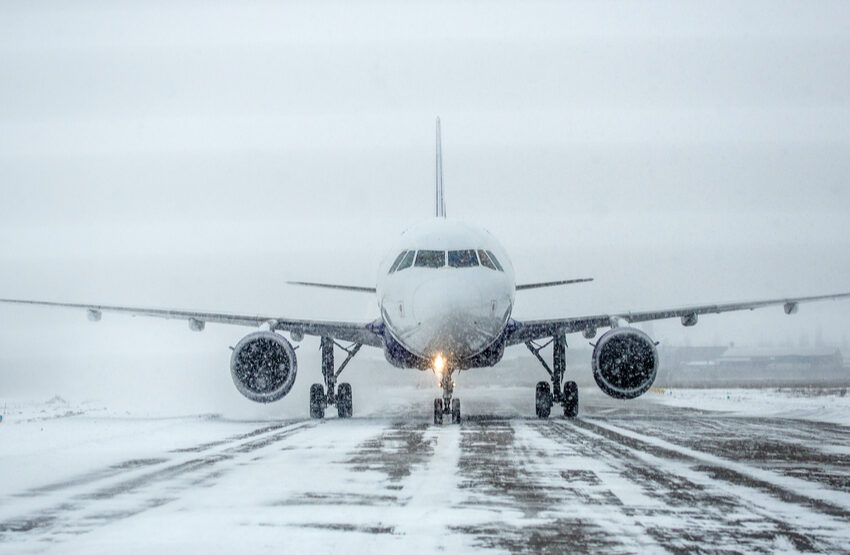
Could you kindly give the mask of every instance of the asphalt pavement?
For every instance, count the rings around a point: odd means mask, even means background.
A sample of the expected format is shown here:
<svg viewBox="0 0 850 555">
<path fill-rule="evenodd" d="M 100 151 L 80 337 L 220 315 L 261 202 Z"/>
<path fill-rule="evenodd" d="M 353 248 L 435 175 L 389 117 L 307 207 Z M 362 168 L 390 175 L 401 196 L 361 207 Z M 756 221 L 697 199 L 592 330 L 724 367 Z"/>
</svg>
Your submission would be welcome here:
<svg viewBox="0 0 850 555">
<path fill-rule="evenodd" d="M 839 424 L 762 416 L 745 416 L 666 406 L 649 396 L 637 403 L 622 404 L 595 392 L 583 394 L 579 419 L 531 418 L 531 402 L 523 390 L 489 389 L 467 393 L 462 424 L 431 425 L 429 392 L 410 390 L 397 394 L 392 402 L 346 420 L 232 420 L 220 415 L 185 416 L 153 421 L 75 411 L 41 422 L 35 417 L 25 426 L 63 426 L 61 446 L 54 440 L 23 451 L 4 444 L 0 462 L 3 472 L 20 472 L 21 482 L 7 479 L 0 495 L 0 552 L 113 552 L 117 544 L 128 552 L 150 552 L 155 549 L 194 551 L 345 549 L 355 552 L 394 549 L 413 553 L 485 549 L 504 552 L 551 553 L 590 551 L 609 553 L 723 551 L 756 552 L 794 551 L 847 552 L 850 545 L 850 428 Z"/>
</svg>

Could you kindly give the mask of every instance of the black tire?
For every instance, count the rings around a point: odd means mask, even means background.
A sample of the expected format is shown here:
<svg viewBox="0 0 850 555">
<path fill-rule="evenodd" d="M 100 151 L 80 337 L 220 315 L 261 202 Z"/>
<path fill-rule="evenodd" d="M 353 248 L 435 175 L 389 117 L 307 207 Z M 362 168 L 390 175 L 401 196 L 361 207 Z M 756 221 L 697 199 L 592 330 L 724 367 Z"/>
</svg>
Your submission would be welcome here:
<svg viewBox="0 0 850 555">
<path fill-rule="evenodd" d="M 434 425 L 442 425 L 443 421 L 443 400 L 440 398 L 436 398 L 434 401 Z"/>
<path fill-rule="evenodd" d="M 564 383 L 564 416 L 568 418 L 575 418 L 578 414 L 579 401 L 577 384 L 573 381 L 569 381 Z"/>
<path fill-rule="evenodd" d="M 326 399 L 323 385 L 317 383 L 311 385 L 310 392 L 310 417 L 314 419 L 323 419 L 326 405 Z"/>
<path fill-rule="evenodd" d="M 456 398 L 452 399 L 451 406 L 451 415 L 453 424 L 459 424 L 461 420 L 460 400 Z"/>
<path fill-rule="evenodd" d="M 548 418 L 550 414 L 553 401 L 552 395 L 549 383 L 541 381 L 537 383 L 535 400 L 536 412 L 537 417 L 542 418 Z"/>
<path fill-rule="evenodd" d="M 338 386 L 337 393 L 337 406 L 339 418 L 349 418 L 353 415 L 352 396 L 352 391 L 350 383 L 342 383 Z"/>
</svg>

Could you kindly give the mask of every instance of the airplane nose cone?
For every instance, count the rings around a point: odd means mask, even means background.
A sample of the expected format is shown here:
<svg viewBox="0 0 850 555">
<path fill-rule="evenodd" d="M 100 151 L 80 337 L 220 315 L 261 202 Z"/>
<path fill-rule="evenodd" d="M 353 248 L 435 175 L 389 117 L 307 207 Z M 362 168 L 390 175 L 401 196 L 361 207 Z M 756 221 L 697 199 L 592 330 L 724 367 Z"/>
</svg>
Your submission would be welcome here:
<svg viewBox="0 0 850 555">
<path fill-rule="evenodd" d="M 445 356 L 464 357 L 476 354 L 489 345 L 495 338 L 489 310 L 485 303 L 480 290 L 475 284 L 459 280 L 435 280 L 422 284 L 415 292 L 413 298 L 413 315 L 419 329 L 419 336 L 427 341 L 423 350 L 430 356 L 440 353 Z"/>
<path fill-rule="evenodd" d="M 482 302 L 481 294 L 479 288 L 474 284 L 458 280 L 435 279 L 422 284 L 415 290 L 413 298 L 413 315 L 419 322 L 436 319 L 440 319 L 480 309 Z"/>
</svg>

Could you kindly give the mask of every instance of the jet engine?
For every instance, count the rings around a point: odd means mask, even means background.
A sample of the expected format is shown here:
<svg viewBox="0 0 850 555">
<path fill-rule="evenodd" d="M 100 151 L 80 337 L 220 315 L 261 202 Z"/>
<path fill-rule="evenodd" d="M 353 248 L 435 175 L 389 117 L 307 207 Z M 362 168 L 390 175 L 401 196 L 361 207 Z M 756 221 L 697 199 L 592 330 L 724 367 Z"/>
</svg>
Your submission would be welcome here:
<svg viewBox="0 0 850 555">
<path fill-rule="evenodd" d="M 277 401 L 286 395 L 294 384 L 297 368 L 296 356 L 291 344 L 283 337 L 271 331 L 261 331 L 250 334 L 242 339 L 233 349 L 231 360 L 231 372 L 234 383 L 241 394 L 253 401 L 265 403 Z"/>
<path fill-rule="evenodd" d="M 598 386 L 609 396 L 620 399 L 633 399 L 648 391 L 656 377 L 658 366 L 658 354 L 655 344 L 647 334 L 635 328 L 627 327 L 620 327 L 609 330 L 601 337 L 595 346 L 592 357 L 592 365 L 593 375 Z"/>
</svg>

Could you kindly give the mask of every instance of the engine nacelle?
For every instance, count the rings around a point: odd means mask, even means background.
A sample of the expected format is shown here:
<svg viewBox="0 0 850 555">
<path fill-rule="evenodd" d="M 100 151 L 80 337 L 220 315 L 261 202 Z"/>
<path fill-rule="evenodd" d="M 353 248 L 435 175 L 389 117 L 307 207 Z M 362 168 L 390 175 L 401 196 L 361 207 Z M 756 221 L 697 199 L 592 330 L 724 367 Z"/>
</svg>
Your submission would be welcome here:
<svg viewBox="0 0 850 555">
<path fill-rule="evenodd" d="M 267 403 L 279 400 L 289 392 L 294 383 L 297 370 L 297 362 L 294 350 L 289 342 L 283 337 L 271 331 L 261 331 L 250 334 L 242 339 L 233 349 L 231 360 L 231 372 L 234 383 L 241 394 L 253 401 Z"/>
<path fill-rule="evenodd" d="M 629 327 L 617 327 L 606 332 L 598 341 L 593 351 L 592 362 L 593 376 L 599 387 L 609 396 L 620 399 L 633 399 L 648 391 L 654 382 L 657 374 L 659 358 L 655 344 L 647 334 L 635 328 Z"/>
</svg>

